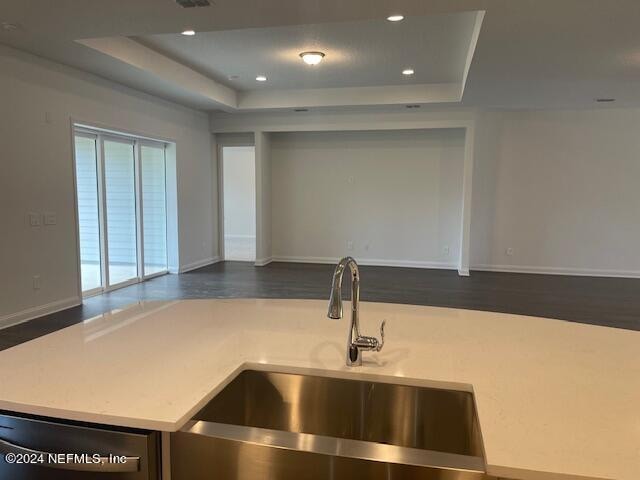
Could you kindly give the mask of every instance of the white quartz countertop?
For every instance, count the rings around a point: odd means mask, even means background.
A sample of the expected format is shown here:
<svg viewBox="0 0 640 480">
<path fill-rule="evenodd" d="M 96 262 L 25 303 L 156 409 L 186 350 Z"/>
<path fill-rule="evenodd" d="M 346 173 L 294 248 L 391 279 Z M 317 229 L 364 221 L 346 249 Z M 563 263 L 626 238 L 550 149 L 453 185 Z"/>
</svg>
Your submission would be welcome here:
<svg viewBox="0 0 640 480">
<path fill-rule="evenodd" d="M 104 315 L 0 352 L 0 409 L 60 418 L 165 431 L 177 431 L 242 369 L 254 368 L 356 378 L 394 377 L 396 382 L 474 390 L 489 474 L 511 478 L 540 480 L 563 479 L 640 480 L 640 333 L 532 317 L 454 309 L 364 302 L 361 306 L 361 327 L 364 334 L 377 335 L 380 321 L 387 319 L 386 345 L 380 353 L 364 352 L 365 364 L 354 369 L 344 366 L 348 316 L 338 321 L 326 319 L 327 302 L 307 300 L 273 300 L 233 299 L 143 303 Z"/>
</svg>

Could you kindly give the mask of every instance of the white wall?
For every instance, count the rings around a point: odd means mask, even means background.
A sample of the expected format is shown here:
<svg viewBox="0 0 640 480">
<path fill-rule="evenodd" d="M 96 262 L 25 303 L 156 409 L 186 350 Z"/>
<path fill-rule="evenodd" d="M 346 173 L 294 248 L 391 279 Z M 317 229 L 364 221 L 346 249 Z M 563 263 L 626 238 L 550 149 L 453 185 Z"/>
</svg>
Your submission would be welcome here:
<svg viewBox="0 0 640 480">
<path fill-rule="evenodd" d="M 254 146 L 229 146 L 223 148 L 223 159 L 224 165 L 222 170 L 224 179 L 223 183 L 224 201 L 224 260 L 232 260 L 255 261 L 256 249 L 256 194 L 255 171 L 255 157 Z"/>
<path fill-rule="evenodd" d="M 640 109 L 604 109 L 599 110 L 498 112 L 489 112 L 478 116 L 474 174 L 471 248 L 472 268 L 578 274 L 640 276 L 640 127 Z M 513 256 L 506 255 L 507 248 L 513 248 Z"/>
<path fill-rule="evenodd" d="M 291 259 L 305 261 L 332 261 L 349 253 L 364 263 L 455 268 L 460 248 L 462 181 L 464 154 L 464 129 L 439 130 L 283 133 L 272 134 L 272 181 L 273 255 L 275 259 Z M 347 242 L 353 242 L 351 251 Z"/>
<path fill-rule="evenodd" d="M 212 259 L 217 250 L 216 229 L 213 222 L 214 173 L 211 160 L 211 137 L 206 115 L 134 91 L 81 72 L 5 47 L 0 47 L 0 102 L 3 114 L 0 118 L 0 136 L 2 171 L 0 178 L 0 217 L 3 221 L 0 239 L 0 323 L 7 323 L 79 302 L 78 275 L 72 156 L 71 118 L 98 126 L 108 126 L 135 133 L 176 141 L 176 153 L 179 231 L 179 265 L 183 269 Z M 57 212 L 57 225 L 33 228 L 28 226 L 27 213 L 32 212 Z M 41 289 L 33 290 L 33 275 L 40 275 Z"/>
<path fill-rule="evenodd" d="M 223 151 L 224 167 L 224 209 L 225 213 L 224 226 L 225 235 L 246 236 L 255 236 L 256 229 L 255 216 L 255 156 L 254 147 L 225 147 Z"/>
<path fill-rule="evenodd" d="M 474 125 L 475 138 L 470 240 L 472 268 L 529 272 L 627 276 L 640 276 L 640 256 L 636 253 L 640 240 L 640 196 L 638 187 L 640 176 L 640 109 L 595 108 L 575 111 L 539 111 L 477 112 L 461 109 L 386 112 L 378 111 L 311 112 L 300 114 L 283 112 L 243 115 L 214 114 L 211 118 L 212 131 L 222 132 L 258 130 L 276 132 L 294 131 L 441 128 L 448 122 Z M 513 256 L 506 255 L 507 248 L 513 249 Z"/>
</svg>

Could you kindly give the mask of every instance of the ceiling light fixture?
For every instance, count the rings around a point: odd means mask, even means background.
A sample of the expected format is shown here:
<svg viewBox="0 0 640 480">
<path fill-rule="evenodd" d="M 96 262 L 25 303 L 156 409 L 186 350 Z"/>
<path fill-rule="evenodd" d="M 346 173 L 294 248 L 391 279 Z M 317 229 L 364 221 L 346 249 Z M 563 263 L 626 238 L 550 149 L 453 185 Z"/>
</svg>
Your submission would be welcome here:
<svg viewBox="0 0 640 480">
<path fill-rule="evenodd" d="M 192 29 L 187 29 L 181 32 L 181 34 L 185 36 L 194 36 L 196 32 Z"/>
<path fill-rule="evenodd" d="M 601 103 L 610 103 L 615 102 L 615 99 L 613 98 L 598 98 L 597 97 L 596 102 Z"/>
<path fill-rule="evenodd" d="M 256 81 L 260 82 L 264 82 L 267 81 L 267 77 L 264 75 L 259 75 L 256 77 Z"/>
<path fill-rule="evenodd" d="M 317 65 L 322 61 L 325 56 L 324 52 L 314 51 L 310 51 L 308 52 L 303 52 L 299 54 L 299 55 L 306 64 L 311 65 Z"/>
<path fill-rule="evenodd" d="M 410 109 L 416 109 L 422 107 L 418 104 L 409 104 L 405 106 L 407 107 L 405 108 Z"/>
<path fill-rule="evenodd" d="M 403 75 L 408 76 L 413 75 L 415 73 L 413 69 L 409 68 L 405 69 L 402 72 Z"/>
<path fill-rule="evenodd" d="M 405 16 L 397 14 L 395 15 L 391 15 L 387 17 L 387 20 L 391 22 L 398 22 L 403 20 Z"/>
</svg>

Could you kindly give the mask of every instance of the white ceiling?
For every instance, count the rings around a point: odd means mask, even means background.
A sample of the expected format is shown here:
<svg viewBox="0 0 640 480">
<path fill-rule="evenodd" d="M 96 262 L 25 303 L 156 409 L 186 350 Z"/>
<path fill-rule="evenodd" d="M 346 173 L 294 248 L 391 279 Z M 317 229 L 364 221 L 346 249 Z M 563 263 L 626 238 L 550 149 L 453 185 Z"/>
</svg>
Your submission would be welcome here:
<svg viewBox="0 0 640 480">
<path fill-rule="evenodd" d="M 413 43 L 378 46 L 370 38 L 365 64 L 379 64 L 380 70 L 369 74 L 367 65 L 353 63 L 353 70 L 335 71 L 326 76 L 292 78 L 296 75 L 308 75 L 308 70 L 298 71 L 302 66 L 280 64 L 269 72 L 270 84 L 243 93 L 242 79 L 237 86 L 225 80 L 227 67 L 251 73 L 246 64 L 232 64 L 233 58 L 218 65 L 211 53 L 204 51 L 197 58 L 185 59 L 177 41 L 167 40 L 188 26 L 202 32 L 214 32 L 191 38 L 201 44 L 210 40 L 249 42 L 254 32 L 277 41 L 277 48 L 285 48 L 285 31 L 297 32 L 293 43 L 298 44 L 309 36 L 318 35 L 330 50 L 354 45 L 363 38 L 355 34 L 349 45 L 332 44 L 324 33 L 341 30 L 340 22 L 360 22 L 367 25 L 383 24 L 387 15 L 398 12 L 405 14 L 407 28 L 424 17 L 437 22 L 438 15 L 482 10 L 486 12 L 464 90 L 462 105 L 503 108 L 552 108 L 593 106 L 596 97 L 615 97 L 617 106 L 640 106 L 640 4 L 638 0 L 421 0 L 247 0 L 216 0 L 213 7 L 183 10 L 171 0 L 1 0 L 0 20 L 18 23 L 22 28 L 11 32 L 0 31 L 0 42 L 88 71 L 138 89 L 197 108 L 206 109 L 220 108 L 220 102 L 207 92 L 216 92 L 228 84 L 237 91 L 237 103 L 264 108 L 290 107 L 313 96 L 320 107 L 331 98 L 343 101 L 358 93 L 347 85 L 363 86 L 365 81 L 371 81 L 368 99 L 391 98 L 390 102 L 418 100 L 457 103 L 453 92 L 434 91 L 429 85 L 446 76 L 448 58 L 437 62 L 437 72 L 416 68 L 417 76 L 391 90 L 382 90 L 374 85 L 388 85 L 397 63 L 417 54 Z M 160 49 L 178 49 L 169 53 L 187 64 L 180 75 L 206 73 L 184 84 L 156 66 L 181 70 L 177 63 L 144 60 L 144 52 L 139 51 L 137 62 L 104 54 L 75 42 L 79 39 L 118 36 L 142 38 L 142 42 Z M 268 69 L 268 55 L 255 53 L 264 46 L 255 43 L 250 65 L 261 60 Z M 306 25 L 323 25 L 318 33 L 311 33 Z M 329 85 L 337 85 L 344 89 L 339 96 Z M 287 95 L 292 84 L 296 86 L 295 95 Z M 282 98 L 294 98 L 288 104 Z"/>
<path fill-rule="evenodd" d="M 404 21 L 395 23 L 382 19 L 375 20 L 205 32 L 189 37 L 178 34 L 168 34 L 137 37 L 138 41 L 232 88 L 240 90 L 298 89 L 445 83 L 461 82 L 467 55 L 475 23 L 475 12 L 406 18 Z M 309 66 L 303 63 L 299 56 L 302 51 L 321 51 L 327 55 L 318 66 Z M 414 76 L 403 76 L 401 71 L 409 67 L 415 70 Z M 268 77 L 268 82 L 256 82 L 255 76 L 262 73 Z M 229 81 L 230 75 L 238 75 L 237 80 Z"/>
</svg>

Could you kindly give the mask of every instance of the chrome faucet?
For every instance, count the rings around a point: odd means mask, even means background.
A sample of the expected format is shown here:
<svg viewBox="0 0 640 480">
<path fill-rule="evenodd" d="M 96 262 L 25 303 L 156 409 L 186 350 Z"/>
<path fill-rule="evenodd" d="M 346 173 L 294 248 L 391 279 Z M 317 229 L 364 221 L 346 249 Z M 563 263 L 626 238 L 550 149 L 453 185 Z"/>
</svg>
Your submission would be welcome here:
<svg viewBox="0 0 640 480">
<path fill-rule="evenodd" d="M 351 257 L 344 257 L 339 262 L 334 272 L 328 310 L 328 317 L 332 319 L 340 319 L 343 315 L 341 294 L 343 274 L 346 267 L 350 268 L 352 282 L 351 297 L 351 308 L 352 312 L 350 328 L 348 334 L 346 362 L 347 366 L 362 366 L 362 351 L 375 351 L 379 352 L 383 347 L 384 343 L 384 329 L 386 321 L 383 321 L 380 328 L 381 338 L 380 340 L 374 337 L 364 336 L 360 335 L 359 324 L 359 289 L 360 279 L 358 266 L 355 260 Z"/>
</svg>

